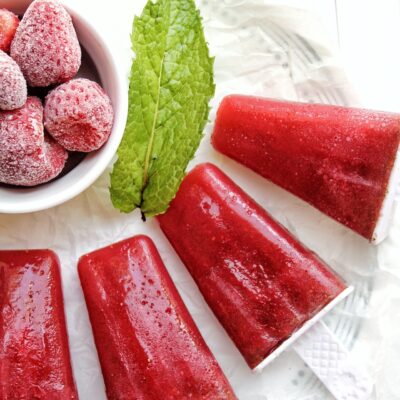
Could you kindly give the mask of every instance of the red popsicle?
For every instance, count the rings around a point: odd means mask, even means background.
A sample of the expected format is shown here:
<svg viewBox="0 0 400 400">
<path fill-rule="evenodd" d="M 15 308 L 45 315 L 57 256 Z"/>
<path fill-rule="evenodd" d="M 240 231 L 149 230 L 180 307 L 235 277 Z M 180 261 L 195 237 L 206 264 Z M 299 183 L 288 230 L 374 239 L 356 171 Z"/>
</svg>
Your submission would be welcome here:
<svg viewBox="0 0 400 400">
<path fill-rule="evenodd" d="M 65 400 L 78 399 L 71 368 L 60 275 L 58 257 L 50 250 L 30 250 L 28 251 L 0 251 L 0 305 L 1 309 L 0 324 L 0 399 L 5 400 Z"/>
<path fill-rule="evenodd" d="M 155 400 L 202 399 L 207 400 L 236 398 L 229 384 L 202 337 L 178 293 L 152 241 L 147 236 L 137 236 L 83 256 L 79 262 L 79 272 L 107 390 L 108 400 Z"/>
<path fill-rule="evenodd" d="M 345 283 L 338 277 L 313 253 L 304 247 L 220 170 L 211 164 L 201 164 L 190 172 L 183 181 L 176 197 L 165 214 L 158 217 L 162 229 L 194 278 L 205 299 L 252 369 L 258 365 L 297 330 L 346 289 Z"/>
<path fill-rule="evenodd" d="M 234 95 L 225 98 L 219 107 L 212 143 L 217 150 L 241 163 L 304 200 L 320 210 L 368 239 L 372 240 L 387 190 L 389 179 L 395 160 L 400 138 L 400 115 L 373 111 L 317 104 L 305 104 Z"/>
</svg>

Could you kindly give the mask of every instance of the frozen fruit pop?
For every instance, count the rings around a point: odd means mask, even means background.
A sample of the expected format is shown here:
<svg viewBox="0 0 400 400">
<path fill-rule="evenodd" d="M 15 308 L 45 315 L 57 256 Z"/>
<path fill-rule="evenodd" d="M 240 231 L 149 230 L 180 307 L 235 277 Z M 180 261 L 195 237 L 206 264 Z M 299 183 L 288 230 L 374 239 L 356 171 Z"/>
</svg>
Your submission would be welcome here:
<svg viewBox="0 0 400 400">
<path fill-rule="evenodd" d="M 79 262 L 79 273 L 87 305 L 106 386 L 108 400 L 152 400 L 160 399 L 171 400 L 186 399 L 211 400 L 236 399 L 229 384 L 200 334 L 177 291 L 152 241 L 147 236 L 137 236 L 83 256 Z"/>
<path fill-rule="evenodd" d="M 241 163 L 280 186 L 301 198 L 321 211 L 370 240 L 377 239 L 374 234 L 380 215 L 399 145 L 400 135 L 400 115 L 373 111 L 318 104 L 306 104 L 234 95 L 225 98 L 219 108 L 212 140 L 213 145 L 217 150 Z"/>
<path fill-rule="evenodd" d="M 78 399 L 71 368 L 60 275 L 58 258 L 54 253 L 48 250 L 30 250 L 28 251 L 0 251 L 0 399 L 5 400 L 21 399 L 56 400 L 67 400 Z"/>
<path fill-rule="evenodd" d="M 304 247 L 220 170 L 212 164 L 203 164 L 198 166 L 187 175 L 167 212 L 158 217 L 162 229 L 192 275 L 205 299 L 240 351 L 251 368 L 255 368 L 296 331 L 346 289 L 345 283 L 337 276 L 312 252 Z"/>
</svg>

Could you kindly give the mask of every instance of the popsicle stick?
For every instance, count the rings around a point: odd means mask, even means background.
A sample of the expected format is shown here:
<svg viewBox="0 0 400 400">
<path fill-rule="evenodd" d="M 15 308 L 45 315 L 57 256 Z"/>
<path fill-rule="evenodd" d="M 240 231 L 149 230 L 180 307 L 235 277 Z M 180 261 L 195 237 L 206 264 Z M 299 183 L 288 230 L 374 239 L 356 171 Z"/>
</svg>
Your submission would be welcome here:
<svg viewBox="0 0 400 400">
<path fill-rule="evenodd" d="M 301 337 L 315 324 L 319 321 L 335 307 L 348 296 L 353 292 L 354 288 L 351 286 L 346 289 L 338 296 L 334 299 L 327 305 L 317 314 L 309 320 L 299 329 L 292 335 L 286 340 L 277 348 L 254 369 L 255 372 L 259 373 L 263 371 L 263 369 L 278 357 L 286 350 L 289 348 Z"/>
<path fill-rule="evenodd" d="M 396 158 L 395 163 L 393 167 L 388 186 L 387 192 L 381 211 L 380 216 L 373 235 L 372 242 L 373 244 L 377 245 L 383 241 L 387 237 L 392 220 L 394 211 L 395 203 L 400 200 L 400 150 L 398 150 Z"/>
<path fill-rule="evenodd" d="M 400 165 L 398 165 L 394 167 L 395 168 L 397 167 L 398 170 L 397 175 L 396 188 L 395 201 L 400 201 Z M 396 164 L 400 164 L 400 148 L 397 154 Z"/>
<path fill-rule="evenodd" d="M 365 369 L 351 360 L 348 352 L 323 322 L 319 321 L 310 329 L 295 343 L 293 347 L 296 352 L 317 376 L 326 387 L 337 400 L 366 400 L 370 398 L 373 388 L 373 382 Z"/>
</svg>

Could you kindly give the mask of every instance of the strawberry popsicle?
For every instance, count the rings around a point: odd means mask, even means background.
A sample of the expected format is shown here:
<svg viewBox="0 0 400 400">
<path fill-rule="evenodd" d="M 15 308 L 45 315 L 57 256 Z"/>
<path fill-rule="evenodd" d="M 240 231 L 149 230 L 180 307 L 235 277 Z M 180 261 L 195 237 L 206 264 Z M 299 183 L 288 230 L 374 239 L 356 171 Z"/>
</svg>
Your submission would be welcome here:
<svg viewBox="0 0 400 400">
<path fill-rule="evenodd" d="M 308 321 L 314 317 L 347 289 L 345 283 L 337 276 L 312 252 L 304 247 L 220 170 L 212 164 L 201 164 L 190 172 L 183 181 L 176 197 L 165 214 L 158 217 L 162 229 L 194 278 L 205 299 L 252 369 L 256 368 Z"/>
<path fill-rule="evenodd" d="M 377 225 L 383 215 L 385 195 L 389 200 L 389 182 L 399 168 L 394 169 L 400 138 L 400 115 L 388 113 L 318 104 L 306 104 L 243 96 L 233 95 L 225 98 L 220 105 L 212 139 L 212 143 L 217 150 L 250 168 L 256 172 L 299 197 L 329 216 L 370 240 L 377 242 L 384 240 L 385 233 Z M 388 212 L 390 218 L 390 206 Z"/>
<path fill-rule="evenodd" d="M 87 305 L 106 386 L 108 400 L 202 399 L 207 400 L 236 398 L 227 380 L 203 339 L 177 291 L 152 241 L 147 236 L 137 236 L 85 255 L 80 259 L 78 269 Z"/>
<path fill-rule="evenodd" d="M 78 399 L 71 368 L 70 357 L 64 312 L 62 292 L 58 257 L 50 250 L 29 250 L 27 251 L 0 251 L 0 305 L 1 309 L 0 326 L 0 399 L 5 400 L 19 399 L 58 400 L 67 400 Z"/>
</svg>

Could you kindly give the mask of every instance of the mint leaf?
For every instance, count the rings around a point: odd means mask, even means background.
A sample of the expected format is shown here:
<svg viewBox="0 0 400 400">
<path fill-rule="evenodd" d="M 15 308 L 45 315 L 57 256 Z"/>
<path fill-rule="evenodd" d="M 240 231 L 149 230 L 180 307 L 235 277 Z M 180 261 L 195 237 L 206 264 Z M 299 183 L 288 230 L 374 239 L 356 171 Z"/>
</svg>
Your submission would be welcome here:
<svg viewBox="0 0 400 400">
<path fill-rule="evenodd" d="M 123 139 L 118 151 L 118 160 L 114 166 L 111 176 L 110 196 L 115 207 L 124 212 L 130 212 L 139 207 L 145 216 L 153 216 L 164 212 L 175 195 L 184 176 L 188 162 L 192 159 L 200 143 L 209 112 L 209 102 L 215 91 L 213 76 L 213 58 L 210 57 L 202 26 L 200 15 L 193 0 L 149 0 L 141 16 L 135 18 L 132 39 L 132 44 L 136 57 L 132 65 L 129 95 L 129 111 L 127 124 Z"/>
</svg>

